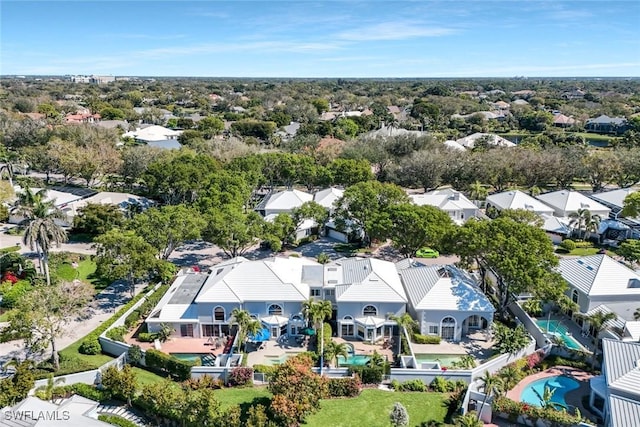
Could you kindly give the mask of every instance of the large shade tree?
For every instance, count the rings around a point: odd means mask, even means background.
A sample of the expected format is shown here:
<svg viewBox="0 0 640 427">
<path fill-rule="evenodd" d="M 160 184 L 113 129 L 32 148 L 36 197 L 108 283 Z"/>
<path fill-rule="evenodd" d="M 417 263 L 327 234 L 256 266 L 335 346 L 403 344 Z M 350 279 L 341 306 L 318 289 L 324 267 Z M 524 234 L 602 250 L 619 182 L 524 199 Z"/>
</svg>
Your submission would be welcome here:
<svg viewBox="0 0 640 427">
<path fill-rule="evenodd" d="M 448 214 L 438 208 L 431 206 L 418 206 L 408 203 L 404 203 L 390 207 L 389 212 L 391 223 L 389 234 L 394 246 L 402 254 L 407 257 L 415 256 L 416 252 L 421 248 L 425 246 L 431 246 L 440 249 L 443 241 L 448 234 L 453 231 L 454 225 Z"/>
<path fill-rule="evenodd" d="M 93 289 L 82 281 L 56 283 L 50 286 L 37 286 L 30 292 L 19 299 L 14 310 L 9 313 L 9 325 L 2 331 L 2 335 L 23 339 L 27 348 L 32 352 L 41 352 L 51 348 L 51 359 L 56 370 L 59 369 L 58 339 L 70 332 L 68 326 L 76 317 L 81 316 L 88 310 L 90 302 L 93 296 Z"/>
<path fill-rule="evenodd" d="M 233 206 L 226 206 L 219 209 L 210 209 L 204 216 L 207 223 L 202 233 L 203 238 L 219 247 L 228 257 L 235 257 L 243 255 L 246 251 L 258 243 L 260 237 L 262 236 L 264 228 L 264 221 L 260 215 L 254 211 L 244 212 L 241 208 L 237 208 Z"/>
</svg>

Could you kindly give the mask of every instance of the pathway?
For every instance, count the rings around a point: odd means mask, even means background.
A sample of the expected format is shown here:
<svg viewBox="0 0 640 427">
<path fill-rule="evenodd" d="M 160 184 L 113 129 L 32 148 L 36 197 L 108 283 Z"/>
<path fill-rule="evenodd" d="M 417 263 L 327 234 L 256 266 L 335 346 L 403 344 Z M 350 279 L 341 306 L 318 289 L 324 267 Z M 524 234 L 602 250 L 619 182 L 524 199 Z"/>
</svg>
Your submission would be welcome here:
<svg viewBox="0 0 640 427">
<path fill-rule="evenodd" d="M 133 423 L 138 426 L 143 427 L 151 425 L 147 419 L 143 415 L 139 414 L 135 411 L 125 406 L 113 405 L 106 403 L 98 405 L 97 412 L 100 415 L 116 415 L 129 421 Z"/>
</svg>

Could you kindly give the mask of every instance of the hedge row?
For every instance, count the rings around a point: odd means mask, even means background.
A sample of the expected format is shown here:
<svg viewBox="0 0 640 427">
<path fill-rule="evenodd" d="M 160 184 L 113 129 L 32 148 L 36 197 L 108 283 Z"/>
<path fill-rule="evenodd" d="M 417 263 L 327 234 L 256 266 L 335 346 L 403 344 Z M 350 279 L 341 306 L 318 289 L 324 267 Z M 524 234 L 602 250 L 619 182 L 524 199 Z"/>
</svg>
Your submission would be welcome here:
<svg viewBox="0 0 640 427">
<path fill-rule="evenodd" d="M 579 424 L 584 420 L 579 412 L 576 408 L 576 415 L 571 415 L 565 410 L 557 410 L 550 407 L 543 408 L 521 402 L 516 402 L 500 395 L 493 403 L 493 407 L 496 412 L 505 414 L 511 422 L 516 422 L 519 417 L 522 416 L 531 420 L 548 420 L 552 425 L 559 426 L 574 426 Z"/>
<path fill-rule="evenodd" d="M 137 427 L 138 425 L 126 419 L 116 415 L 108 415 L 100 414 L 97 420 L 105 422 L 109 424 L 121 427 Z"/>
<path fill-rule="evenodd" d="M 349 375 L 357 374 L 361 380 L 363 384 L 380 384 L 382 381 L 384 372 L 384 368 L 379 366 L 350 366 L 348 372 Z"/>
<path fill-rule="evenodd" d="M 148 298 L 138 308 L 130 313 L 125 319 L 124 326 L 129 329 L 137 324 L 141 320 L 149 315 L 153 309 L 164 295 L 168 289 L 169 289 L 170 285 L 163 285 Z"/>
<path fill-rule="evenodd" d="M 101 334 L 110 327 L 118 319 L 144 296 L 144 293 L 140 293 L 133 298 L 118 310 L 117 312 L 88 335 L 84 339 L 78 351 L 83 354 L 93 355 L 101 353 L 102 350 L 98 339 Z M 163 285 L 156 290 L 148 299 L 157 298 L 156 302 L 162 297 L 169 287 L 168 285 Z"/>
<path fill-rule="evenodd" d="M 428 335 L 414 334 L 413 337 L 413 341 L 417 344 L 440 344 L 441 339 L 440 336 L 434 335 Z"/>
<path fill-rule="evenodd" d="M 361 390 L 362 384 L 358 375 L 353 375 L 355 376 L 344 378 L 330 378 L 328 382 L 328 388 L 330 397 L 334 398 L 341 397 L 355 397 L 359 395 Z"/>
<path fill-rule="evenodd" d="M 194 365 L 194 364 L 177 358 L 157 350 L 150 349 L 145 352 L 145 364 L 147 368 L 163 375 L 167 375 L 177 381 L 185 381 L 191 377 L 191 369 Z"/>
</svg>

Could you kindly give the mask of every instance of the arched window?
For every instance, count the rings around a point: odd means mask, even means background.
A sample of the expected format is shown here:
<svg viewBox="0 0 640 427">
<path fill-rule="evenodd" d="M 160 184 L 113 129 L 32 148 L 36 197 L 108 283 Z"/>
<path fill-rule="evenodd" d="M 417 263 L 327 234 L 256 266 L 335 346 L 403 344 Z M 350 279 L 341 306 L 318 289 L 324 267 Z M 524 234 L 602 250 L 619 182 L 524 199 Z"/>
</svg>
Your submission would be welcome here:
<svg viewBox="0 0 640 427">
<path fill-rule="evenodd" d="M 366 316 L 377 316 L 377 308 L 372 305 L 368 305 L 364 307 L 363 311 L 363 315 Z"/>
<path fill-rule="evenodd" d="M 349 315 L 347 315 L 343 317 L 343 320 L 346 321 L 353 321 L 353 317 Z"/>
<path fill-rule="evenodd" d="M 225 319 L 225 311 L 223 307 L 217 306 L 219 307 L 215 307 L 214 312 L 214 320 L 217 321 L 224 321 Z"/>
<path fill-rule="evenodd" d="M 302 321 L 303 319 L 300 315 L 296 314 L 297 315 L 293 315 L 291 318 L 292 321 Z"/>
<path fill-rule="evenodd" d="M 579 300 L 579 295 L 577 290 L 575 288 L 572 292 L 572 301 L 577 304 Z"/>
<path fill-rule="evenodd" d="M 282 313 L 283 311 L 281 306 L 277 304 L 271 304 L 268 308 L 268 314 L 271 315 L 282 315 Z"/>
</svg>

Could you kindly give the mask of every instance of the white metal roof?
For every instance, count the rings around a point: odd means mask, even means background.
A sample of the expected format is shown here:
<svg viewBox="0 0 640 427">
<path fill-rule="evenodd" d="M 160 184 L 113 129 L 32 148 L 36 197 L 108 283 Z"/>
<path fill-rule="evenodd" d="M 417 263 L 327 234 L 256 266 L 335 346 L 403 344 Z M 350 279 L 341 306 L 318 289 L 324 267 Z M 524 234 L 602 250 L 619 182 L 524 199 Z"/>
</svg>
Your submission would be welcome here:
<svg viewBox="0 0 640 427">
<path fill-rule="evenodd" d="M 602 254 L 576 258 L 564 258 L 560 259 L 558 269 L 564 279 L 576 288 L 585 294 L 590 296 L 599 295 L 620 295 L 635 299 L 640 299 L 640 285 L 640 275 L 627 267 L 606 255 Z"/>
<path fill-rule="evenodd" d="M 458 211 L 465 209 L 469 209 L 478 210 L 478 207 L 460 192 L 452 189 L 444 189 L 440 190 L 436 190 L 422 194 L 409 195 L 414 204 L 421 206 L 426 205 L 437 207 L 442 210 L 447 212 Z"/>
<path fill-rule="evenodd" d="M 601 304 L 588 311 L 584 316 L 588 317 L 592 316 L 597 313 L 604 313 L 602 314 L 612 313 L 616 314 L 617 318 L 605 322 L 606 327 L 613 328 L 622 330 L 625 324 L 625 320 L 617 315 L 611 308 L 606 305 Z"/>
<path fill-rule="evenodd" d="M 588 209 L 593 214 L 598 214 L 604 219 L 609 216 L 610 209 L 594 200 L 576 191 L 562 190 L 547 193 L 537 196 L 538 199 L 555 209 L 562 211 L 566 213 L 576 212 L 580 209 Z"/>
<path fill-rule="evenodd" d="M 609 398 L 610 422 L 607 426 L 611 427 L 621 427 L 640 426 L 640 401 L 612 395 L 610 395 Z"/>
<path fill-rule="evenodd" d="M 123 134 L 123 137 L 131 137 L 137 140 L 144 141 L 161 141 L 169 139 L 174 139 L 181 135 L 183 131 L 177 131 L 170 129 L 157 125 L 153 125 L 142 129 L 137 129 L 134 131 L 130 131 Z"/>
<path fill-rule="evenodd" d="M 634 395 L 640 398 L 640 343 L 625 342 L 611 339 L 603 339 L 602 342 L 605 372 L 608 387 L 613 394 L 621 394 L 627 396 Z"/>
<path fill-rule="evenodd" d="M 329 276 L 335 276 L 338 282 L 335 295 L 337 302 L 370 302 L 374 303 L 381 302 L 407 302 L 407 298 L 395 266 L 392 262 L 371 258 L 345 258 L 325 265 L 325 274 L 329 273 Z"/>
<path fill-rule="evenodd" d="M 603 202 L 618 208 L 622 209 L 624 205 L 624 199 L 629 195 L 639 190 L 632 188 L 622 188 L 614 190 L 602 192 L 592 194 L 590 197 L 595 200 Z"/>
<path fill-rule="evenodd" d="M 505 192 L 493 194 L 486 198 L 486 202 L 494 206 L 499 210 L 510 209 L 522 209 L 534 212 L 540 214 L 547 214 L 551 215 L 555 212 L 553 208 L 519 190 L 511 190 Z"/>
<path fill-rule="evenodd" d="M 318 191 L 313 195 L 313 199 L 315 202 L 328 209 L 332 209 L 334 202 L 343 196 L 344 190 L 332 187 L 326 189 Z"/>
<path fill-rule="evenodd" d="M 546 214 L 540 214 L 544 222 L 541 228 L 548 232 L 560 234 L 567 235 L 569 234 L 571 230 L 567 224 L 565 223 L 566 219 L 560 218 L 552 215 Z"/>
<path fill-rule="evenodd" d="M 300 206 L 306 202 L 313 200 L 313 196 L 308 193 L 293 189 L 294 190 L 287 190 L 270 194 L 264 202 L 260 204 L 259 208 L 267 210 L 290 211 Z"/>
<path fill-rule="evenodd" d="M 623 340 L 627 337 L 636 342 L 640 341 L 640 321 L 627 321 L 624 326 L 624 336 Z"/>
<path fill-rule="evenodd" d="M 466 151 L 466 148 L 457 142 L 452 140 L 446 140 L 445 142 L 444 140 L 444 145 L 449 148 L 459 151 Z"/>
<path fill-rule="evenodd" d="M 451 265 L 441 266 L 436 265 L 403 269 L 399 272 L 411 303 L 415 310 L 448 310 L 455 311 L 494 312 L 495 308 L 476 285 L 473 279 L 464 272 Z"/>
<path fill-rule="evenodd" d="M 479 133 L 479 132 L 456 140 L 456 142 L 464 147 L 469 148 L 474 148 L 475 143 L 478 139 L 486 137 L 489 144 L 504 147 L 515 147 L 516 144 L 504 138 L 494 134 L 486 133 Z"/>
</svg>

